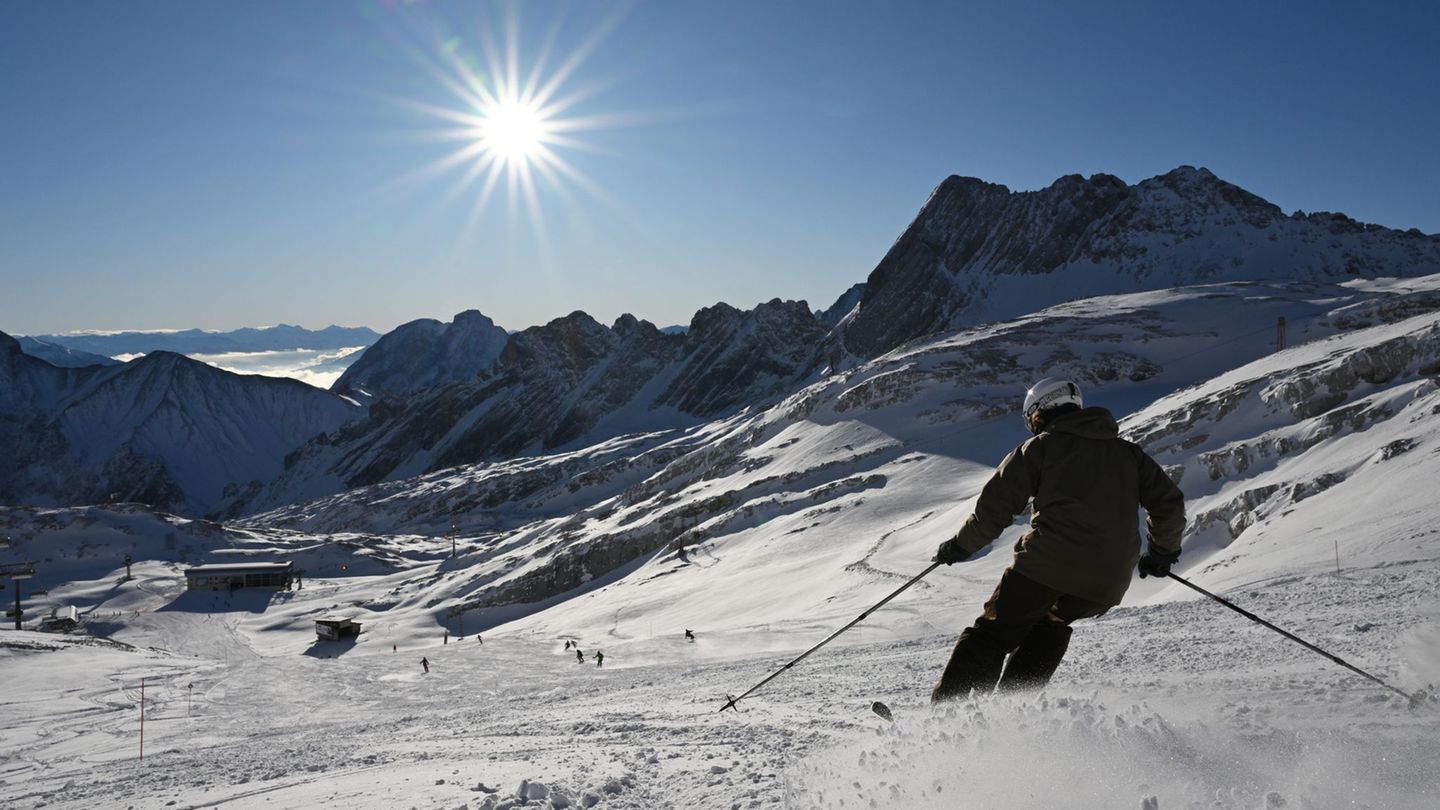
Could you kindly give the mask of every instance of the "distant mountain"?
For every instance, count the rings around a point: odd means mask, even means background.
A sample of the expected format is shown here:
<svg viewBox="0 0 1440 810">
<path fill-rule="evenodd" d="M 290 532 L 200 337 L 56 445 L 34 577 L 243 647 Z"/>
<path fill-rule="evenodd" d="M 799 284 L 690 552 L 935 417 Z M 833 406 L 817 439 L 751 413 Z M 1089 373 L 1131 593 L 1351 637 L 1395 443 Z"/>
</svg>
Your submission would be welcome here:
<svg viewBox="0 0 1440 810">
<path fill-rule="evenodd" d="M 1202 169 L 1182 167 L 1132 186 L 1111 175 L 1066 176 L 1041 191 L 1014 192 L 1001 185 L 955 176 L 945 179 L 868 278 L 858 307 L 839 327 L 839 340 L 850 354 L 863 358 L 877 356 L 910 340 L 980 322 L 1004 320 L 1060 302 L 1084 297 L 1234 280 L 1326 280 L 1440 273 L 1440 237 L 1364 224 L 1337 213 L 1286 215 L 1276 206 Z"/>
<path fill-rule="evenodd" d="M 29 355 L 42 359 L 55 366 L 69 368 L 78 368 L 93 365 L 116 365 L 121 362 L 110 357 L 81 351 L 30 337 L 21 336 L 17 338 L 22 351 Z"/>
<path fill-rule="evenodd" d="M 0 442 L 9 457 L 0 469 L 0 503 L 15 505 L 55 505 L 99 503 L 111 500 L 139 501 L 190 515 L 202 514 L 220 501 L 229 488 L 275 477 L 281 471 L 285 455 L 303 442 L 336 429 L 362 409 L 339 397 L 293 380 L 235 375 L 173 353 L 158 351 L 126 364 L 63 369 L 24 353 L 16 340 L 0 332 Z"/>
<path fill-rule="evenodd" d="M 475 309 L 456 314 L 453 323 L 445 324 L 433 319 L 414 320 L 381 337 L 352 364 L 330 389 L 336 393 L 353 397 L 363 402 L 378 396 L 408 394 L 439 383 L 473 380 L 493 365 L 510 338 L 507 332 Z"/>
<path fill-rule="evenodd" d="M 323 442 L 313 442 L 295 454 L 285 476 L 232 507 L 239 511 L 267 508 L 356 486 L 405 477 L 460 464 L 504 459 L 593 442 L 625 434 L 683 427 L 785 395 L 814 371 L 814 352 L 828 331 L 804 302 L 783 302 L 776 299 L 745 312 L 721 303 L 697 312 L 685 334 L 667 335 L 650 323 L 625 314 L 608 328 L 581 311 L 511 335 L 494 363 L 475 377 L 439 383 L 410 394 L 384 398 L 372 405 L 366 417 Z M 410 340 L 381 341 L 367 353 L 373 368 L 402 369 Z M 386 355 L 393 349 L 403 352 L 395 358 Z"/>
<path fill-rule="evenodd" d="M 109 357 L 167 351 L 188 355 L 239 352 L 279 351 L 299 349 L 338 349 L 372 345 L 380 335 L 367 327 L 345 327 L 331 326 L 318 331 L 283 324 L 274 327 L 244 328 L 226 332 L 216 332 L 193 329 L 178 331 L 132 331 L 112 333 L 85 333 L 34 336 L 36 340 L 80 351 Z"/>
</svg>

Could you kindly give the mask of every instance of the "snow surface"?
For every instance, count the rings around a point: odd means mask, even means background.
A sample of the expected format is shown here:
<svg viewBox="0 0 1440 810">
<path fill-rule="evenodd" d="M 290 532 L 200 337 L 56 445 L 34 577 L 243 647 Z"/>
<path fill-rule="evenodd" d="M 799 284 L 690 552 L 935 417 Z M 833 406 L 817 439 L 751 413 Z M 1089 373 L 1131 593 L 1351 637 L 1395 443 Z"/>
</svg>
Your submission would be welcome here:
<svg viewBox="0 0 1440 810">
<path fill-rule="evenodd" d="M 1432 808 L 1440 804 L 1440 703 L 1402 698 L 1171 582 L 1137 581 L 1123 605 L 1077 627 L 1070 653 L 1046 692 L 973 699 L 933 712 L 924 701 L 953 644 L 1007 563 L 1018 525 L 976 561 L 942 569 L 728 713 L 718 708 L 905 582 L 961 519 L 996 461 L 1025 435 L 1012 409 L 1036 369 L 1081 376 L 1089 399 L 1126 415 L 1121 427 L 1181 478 L 1192 520 L 1179 573 L 1412 693 L 1440 682 L 1440 533 L 1433 483 L 1440 475 L 1440 276 L 1394 284 L 1231 284 L 1072 302 L 1028 318 L 916 343 L 810 387 L 772 408 L 681 431 L 615 439 L 601 447 L 390 482 L 224 526 L 129 507 L 0 510 L 0 533 L 15 541 L 6 558 L 35 560 L 46 595 L 25 601 L 29 617 L 76 604 L 91 632 L 111 639 L 0 631 L 7 711 L 0 713 L 0 804 L 6 807 L 731 807 Z M 274 594 L 182 592 L 185 563 L 292 558 L 306 573 L 303 589 Z M 355 643 L 316 643 L 312 619 L 335 612 L 356 617 L 366 629 Z M 1284 313 L 1293 347 L 1276 353 L 1263 334 Z M 146 759 L 138 762 L 138 685 L 146 677 Z M 876 698 L 896 708 L 894 725 L 869 714 Z M 122 582 L 124 553 L 135 557 L 134 579 Z"/>
</svg>

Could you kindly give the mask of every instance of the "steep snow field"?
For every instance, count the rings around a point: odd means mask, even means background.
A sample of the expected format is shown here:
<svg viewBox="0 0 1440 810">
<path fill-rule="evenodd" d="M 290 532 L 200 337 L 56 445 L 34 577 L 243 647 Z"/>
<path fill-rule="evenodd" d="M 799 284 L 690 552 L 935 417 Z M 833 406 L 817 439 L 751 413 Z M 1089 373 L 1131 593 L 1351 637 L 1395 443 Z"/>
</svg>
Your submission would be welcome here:
<svg viewBox="0 0 1440 810">
<path fill-rule="evenodd" d="M 422 807 L 585 806 L 622 807 L 837 807 L 1434 808 L 1440 795 L 1440 704 L 1407 701 L 1173 583 L 1136 582 L 1123 606 L 1078 627 L 1069 655 L 1046 693 L 980 698 L 933 713 L 924 701 L 953 644 L 1007 563 L 1018 524 L 979 559 L 938 571 L 835 643 L 724 714 L 721 705 L 906 581 L 964 516 L 994 464 L 1025 436 L 1013 409 L 1025 382 L 1042 373 L 1073 375 L 1180 479 L 1191 520 L 1179 572 L 1412 693 L 1440 681 L 1440 531 L 1433 494 L 1440 467 L 1440 277 L 1397 282 L 1233 284 L 1070 302 L 1034 316 L 911 345 L 799 392 L 775 407 L 683 431 L 621 438 L 588 451 L 426 475 L 292 507 L 229 526 L 173 518 L 138 507 L 0 511 L 0 532 L 16 540 L 8 558 L 35 559 L 46 594 L 26 611 L 75 604 L 109 644 L 39 633 L 0 632 L 7 710 L 0 714 L 0 803 L 7 807 Z M 293 559 L 306 573 L 303 589 L 275 594 L 182 593 L 184 564 L 244 557 Z M 358 644 L 316 644 L 312 619 L 336 611 L 366 622 Z M 139 678 L 147 677 L 146 759 L 137 762 Z M 1278 314 L 1289 318 L 1292 348 L 1275 353 L 1268 334 Z M 897 708 L 894 725 L 868 713 L 877 698 Z M 135 579 L 122 582 L 126 552 L 136 558 Z"/>
</svg>

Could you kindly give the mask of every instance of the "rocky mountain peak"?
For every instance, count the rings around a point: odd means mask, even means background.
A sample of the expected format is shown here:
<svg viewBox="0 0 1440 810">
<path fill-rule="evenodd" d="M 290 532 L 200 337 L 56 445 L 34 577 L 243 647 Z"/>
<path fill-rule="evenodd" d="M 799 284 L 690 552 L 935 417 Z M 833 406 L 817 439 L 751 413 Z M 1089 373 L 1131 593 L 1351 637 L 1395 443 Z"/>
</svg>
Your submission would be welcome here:
<svg viewBox="0 0 1440 810">
<path fill-rule="evenodd" d="M 838 328 L 837 339 L 848 354 L 872 358 L 915 338 L 983 321 L 1007 318 L 1075 298 L 1229 280 L 1281 278 L 1327 280 L 1348 275 L 1413 275 L 1440 270 L 1440 242 L 1421 236 L 1334 218 L 1286 217 L 1278 207 L 1202 168 L 1183 166 L 1131 186 L 1109 174 L 1063 176 L 1042 190 L 1019 192 L 974 178 L 950 177 L 939 185 L 916 217 L 868 277 L 858 305 Z"/>
<path fill-rule="evenodd" d="M 409 394 L 430 386 L 450 382 L 472 380 L 494 365 L 509 338 L 507 332 L 478 310 L 471 309 L 457 313 L 449 325 L 434 319 L 421 319 L 409 322 L 384 335 L 362 354 L 333 385 L 331 390 L 364 402 L 384 395 L 395 396 Z"/>
</svg>

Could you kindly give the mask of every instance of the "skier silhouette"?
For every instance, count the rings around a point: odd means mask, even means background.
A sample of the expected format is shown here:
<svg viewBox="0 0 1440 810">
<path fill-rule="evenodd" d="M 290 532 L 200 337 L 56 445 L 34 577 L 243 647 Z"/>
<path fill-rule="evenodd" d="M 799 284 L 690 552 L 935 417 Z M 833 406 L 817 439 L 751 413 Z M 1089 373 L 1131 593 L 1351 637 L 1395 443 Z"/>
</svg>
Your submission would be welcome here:
<svg viewBox="0 0 1440 810">
<path fill-rule="evenodd" d="M 695 641 L 695 637 L 691 630 L 687 629 L 683 632 L 685 632 L 685 636 L 688 641 L 693 642 Z"/>
<path fill-rule="evenodd" d="M 577 644 L 575 648 L 577 659 L 577 663 L 583 663 L 584 659 L 583 652 L 579 649 Z"/>
<path fill-rule="evenodd" d="M 428 659 L 423 656 L 421 662 L 424 673 L 428 674 L 430 670 Z"/>
<path fill-rule="evenodd" d="M 603 651 L 597 651 L 596 654 L 597 668 L 603 666 L 603 662 L 604 656 Z"/>
<path fill-rule="evenodd" d="M 567 651 L 570 650 L 572 645 L 571 641 L 567 640 L 565 643 L 565 648 L 563 648 Z"/>
</svg>

